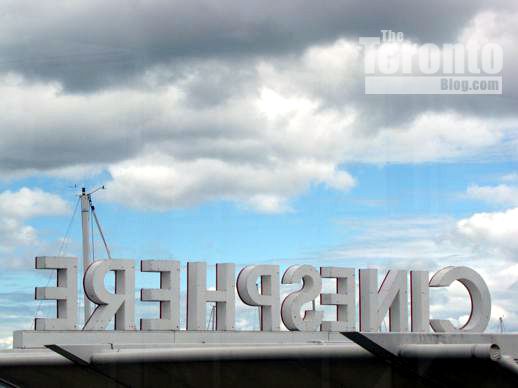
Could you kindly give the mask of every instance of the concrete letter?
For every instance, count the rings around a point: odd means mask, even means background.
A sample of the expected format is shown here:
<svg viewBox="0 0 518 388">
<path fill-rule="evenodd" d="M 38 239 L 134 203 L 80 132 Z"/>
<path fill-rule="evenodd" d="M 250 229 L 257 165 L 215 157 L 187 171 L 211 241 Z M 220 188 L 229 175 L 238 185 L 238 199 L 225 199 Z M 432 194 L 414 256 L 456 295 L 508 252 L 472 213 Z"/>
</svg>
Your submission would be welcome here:
<svg viewBox="0 0 518 388">
<path fill-rule="evenodd" d="M 280 330 L 280 305 L 279 266 L 275 265 L 254 265 L 243 268 L 238 277 L 237 284 L 238 293 L 242 301 L 247 305 L 260 307 L 260 326 L 262 331 L 276 331 Z M 260 278 L 261 284 L 261 291 L 260 295 L 256 284 L 257 278 Z"/>
<path fill-rule="evenodd" d="M 35 258 L 35 269 L 57 269 L 57 287 L 35 287 L 35 300 L 57 300 L 57 319 L 39 318 L 35 318 L 35 330 L 74 330 L 77 322 L 77 257 L 50 257 L 44 256 Z"/>
<path fill-rule="evenodd" d="M 84 278 L 84 290 L 88 298 L 94 303 L 99 304 L 84 326 L 83 330 L 103 330 L 115 315 L 115 321 L 114 326 L 115 330 L 135 330 L 135 320 L 134 311 L 135 299 L 134 295 L 135 291 L 135 285 L 134 260 L 115 259 L 94 261 L 88 268 Z M 113 294 L 106 290 L 104 281 L 107 271 L 115 271 L 115 293 Z"/>
<path fill-rule="evenodd" d="M 160 272 L 160 289 L 141 289 L 141 301 L 149 301 L 160 302 L 160 319 L 141 319 L 140 324 L 141 330 L 179 330 L 179 324 L 180 286 L 180 262 L 171 260 L 141 260 L 141 272 Z"/>
<path fill-rule="evenodd" d="M 287 269 L 283 276 L 282 281 L 283 284 L 290 284 L 300 282 L 302 279 L 303 284 L 300 290 L 290 294 L 284 299 L 281 309 L 281 314 L 284 325 L 290 330 L 307 331 L 314 331 L 320 326 L 323 315 L 323 311 L 306 310 L 303 319 L 301 316 L 301 309 L 304 304 L 312 301 L 320 294 L 322 283 L 319 273 L 311 265 L 302 265 L 298 266 L 292 266 Z"/>
</svg>

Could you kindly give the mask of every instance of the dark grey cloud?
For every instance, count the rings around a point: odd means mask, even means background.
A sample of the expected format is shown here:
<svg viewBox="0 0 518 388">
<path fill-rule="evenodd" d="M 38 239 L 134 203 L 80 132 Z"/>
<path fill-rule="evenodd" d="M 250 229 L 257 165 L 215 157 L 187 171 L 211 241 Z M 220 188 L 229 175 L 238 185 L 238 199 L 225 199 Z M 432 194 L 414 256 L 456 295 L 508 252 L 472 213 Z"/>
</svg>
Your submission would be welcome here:
<svg viewBox="0 0 518 388">
<path fill-rule="evenodd" d="M 0 174 L 5 175 L 48 173 L 74 176 L 94 168 L 107 173 L 109 183 L 125 192 L 128 186 L 141 191 L 138 201 L 118 195 L 120 202 L 143 203 L 152 202 L 160 209 L 224 199 L 269 211 L 289 210 L 288 199 L 317 183 L 344 190 L 354 186 L 354 180 L 340 167 L 349 162 L 422 162 L 478 158 L 484 152 L 507 157 L 515 152 L 516 122 L 515 100 L 516 66 L 504 69 L 504 96 L 365 96 L 363 56 L 356 43 L 359 36 L 378 36 L 381 29 L 401 30 L 414 42 L 455 43 L 467 28 L 485 38 L 503 41 L 511 64 L 517 62 L 513 50 L 518 34 L 509 5 L 499 0 L 422 3 L 407 0 L 395 2 L 330 1 L 323 3 L 294 1 L 258 2 L 79 1 L 74 3 L 13 1 L 0 5 L 0 98 L 4 112 L 0 117 Z M 494 11 L 497 19 L 477 20 L 483 11 Z"/>
<path fill-rule="evenodd" d="M 37 2 L 15 0 L 1 5 L 0 70 L 19 72 L 31 79 L 61 82 L 68 91 L 91 91 L 125 83 L 131 78 L 156 65 L 169 64 L 188 59 L 223 58 L 229 60 L 246 56 L 278 56 L 300 51 L 310 45 L 334 40 L 339 37 L 377 36 L 382 28 L 403 31 L 410 37 L 427 42 L 451 41 L 459 31 L 475 13 L 485 9 L 512 7 L 507 1 L 495 0 L 490 2 L 479 0 L 420 2 L 405 0 L 392 2 L 382 1 L 341 1 L 311 2 L 299 0 L 267 2 L 257 0 L 244 2 L 227 1 L 87 1 L 68 3 L 55 1 Z"/>
</svg>

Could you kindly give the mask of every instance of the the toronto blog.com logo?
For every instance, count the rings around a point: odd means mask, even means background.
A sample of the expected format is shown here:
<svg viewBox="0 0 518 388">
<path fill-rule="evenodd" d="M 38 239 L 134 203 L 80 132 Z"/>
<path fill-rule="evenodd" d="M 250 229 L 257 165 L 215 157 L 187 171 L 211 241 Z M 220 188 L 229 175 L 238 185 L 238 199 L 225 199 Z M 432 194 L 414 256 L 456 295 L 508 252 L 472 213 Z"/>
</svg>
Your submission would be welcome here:
<svg viewBox="0 0 518 388">
<path fill-rule="evenodd" d="M 432 43 L 416 44 L 404 39 L 404 33 L 390 30 L 381 30 L 380 37 L 359 37 L 359 43 L 364 51 L 365 94 L 502 94 L 503 49 L 499 44 L 488 42 L 475 42 L 436 45 Z"/>
</svg>

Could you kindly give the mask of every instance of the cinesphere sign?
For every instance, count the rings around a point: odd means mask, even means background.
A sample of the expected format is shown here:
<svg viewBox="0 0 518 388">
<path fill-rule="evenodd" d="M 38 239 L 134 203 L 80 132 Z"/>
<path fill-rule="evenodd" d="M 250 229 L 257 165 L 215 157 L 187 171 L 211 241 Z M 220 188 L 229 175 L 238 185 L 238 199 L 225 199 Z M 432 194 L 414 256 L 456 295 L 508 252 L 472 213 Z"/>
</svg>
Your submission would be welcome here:
<svg viewBox="0 0 518 388">
<path fill-rule="evenodd" d="M 186 330 L 206 330 L 207 303 L 216 303 L 216 330 L 230 331 L 235 329 L 235 310 L 236 294 L 247 305 L 260 308 L 260 331 L 281 331 L 281 319 L 286 328 L 293 331 L 324 331 L 343 332 L 356 330 L 356 269 L 322 266 L 319 271 L 311 265 L 297 265 L 289 267 L 280 278 L 279 265 L 250 265 L 243 268 L 235 279 L 235 265 L 231 263 L 216 264 L 216 289 L 207 289 L 207 263 L 190 261 L 187 265 Z M 428 271 L 415 271 L 389 270 L 379 287 L 377 269 L 359 269 L 358 274 L 358 311 L 359 331 L 377 332 L 388 312 L 390 332 L 428 332 L 430 327 L 436 332 L 483 332 L 488 325 L 491 309 L 490 293 L 485 282 L 477 272 L 467 267 L 447 267 L 438 271 L 430 279 Z M 135 330 L 135 261 L 130 259 L 95 260 L 87 269 L 83 278 L 84 294 L 97 306 L 81 330 L 104 330 L 113 319 L 115 330 Z M 35 330 L 75 330 L 77 322 L 77 257 L 36 257 L 35 269 L 57 269 L 57 287 L 35 287 L 36 300 L 57 300 L 57 318 L 35 318 Z M 180 312 L 180 262 L 172 260 L 141 260 L 140 271 L 160 273 L 158 288 L 141 288 L 140 301 L 160 303 L 160 315 L 153 319 L 140 319 L 140 331 L 179 330 Z M 429 287 L 447 287 L 457 280 L 467 289 L 471 302 L 471 310 L 468 321 L 461 327 L 455 327 L 449 320 L 429 319 Z M 337 319 L 330 321 L 323 319 L 323 312 L 306 306 L 313 301 L 319 296 L 321 306 L 335 306 Z M 280 283 L 285 284 L 303 284 L 299 289 L 280 300 Z M 331 293 L 322 293 L 322 279 L 334 279 L 337 288 Z M 110 292 L 105 285 L 105 277 L 111 270 L 115 275 L 115 293 Z"/>
</svg>

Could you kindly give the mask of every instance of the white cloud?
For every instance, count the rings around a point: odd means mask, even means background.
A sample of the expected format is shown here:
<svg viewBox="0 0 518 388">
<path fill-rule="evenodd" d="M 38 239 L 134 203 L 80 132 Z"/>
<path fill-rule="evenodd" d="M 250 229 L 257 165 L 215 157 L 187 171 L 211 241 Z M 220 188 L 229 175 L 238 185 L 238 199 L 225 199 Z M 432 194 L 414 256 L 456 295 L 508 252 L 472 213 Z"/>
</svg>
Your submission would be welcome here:
<svg viewBox="0 0 518 388">
<path fill-rule="evenodd" d="M 4 337 L 0 338 L 0 348 L 11 348 L 12 346 L 13 340 L 12 336 L 7 336 L 9 337 Z"/>
<path fill-rule="evenodd" d="M 464 237 L 473 244 L 479 247 L 500 251 L 507 255 L 514 260 L 518 260 L 518 207 L 501 212 L 477 213 L 468 218 L 458 221 L 457 225 L 457 229 L 460 235 Z"/>
<path fill-rule="evenodd" d="M 109 198 L 134 207 L 162 210 L 216 200 L 228 200 L 258 211 L 273 213 L 290 210 L 290 200 L 315 184 L 323 184 L 338 190 L 349 190 L 355 181 L 342 167 L 347 162 L 385 163 L 390 162 L 420 162 L 464 159 L 500 145 L 507 133 L 503 122 L 447 111 L 421 110 L 410 114 L 408 119 L 389 124 L 383 117 L 388 112 L 380 111 L 381 116 L 369 114 L 371 106 L 358 104 L 348 90 L 359 80 L 362 60 L 355 44 L 341 38 L 332 44 L 311 47 L 299 56 L 284 60 L 269 59 L 252 62 L 246 70 L 235 67 L 235 77 L 247 86 L 213 103 L 200 103 L 191 88 L 221 67 L 192 63 L 188 77 L 162 84 L 148 75 L 141 82 L 148 86 L 105 91 L 94 95 L 65 95 L 57 84 L 34 84 L 13 76 L 4 77 L 0 83 L 0 97 L 9 104 L 0 121 L 0 127 L 13 128 L 4 138 L 0 148 L 5 174 L 16 170 L 30 175 L 41 169 L 51 176 L 66 177 L 76 173 L 87 176 L 89 168 L 96 171 L 107 170 L 111 176 Z M 31 116 L 26 115 L 20 105 L 31 104 Z M 165 69 L 155 69 L 158 78 L 167 76 L 160 75 Z"/>
<path fill-rule="evenodd" d="M 308 185 L 321 183 L 333 187 L 346 190 L 354 185 L 354 181 L 347 172 L 336 170 L 333 164 L 313 160 L 273 161 L 268 164 L 234 164 L 215 159 L 200 159 L 192 161 L 180 161 L 160 154 L 150 157 L 121 163 L 110 168 L 113 181 L 108 183 L 108 190 L 102 194 L 109 200 L 122 202 L 137 208 L 163 210 L 173 207 L 194 205 L 206 201 L 221 200 L 236 201 L 262 212 L 273 213 L 289 209 L 288 198 L 306 189 Z"/>
<path fill-rule="evenodd" d="M 490 331 L 498 330 L 498 318 L 504 316 L 507 330 L 518 330 L 518 310 L 515 303 L 518 291 L 518 247 L 514 241 L 518 233 L 518 209 L 513 209 L 506 212 L 492 213 L 478 213 L 464 219 L 457 220 L 446 217 L 378 219 L 374 220 L 348 220 L 343 222 L 344 227 L 351 231 L 351 238 L 342 245 L 319 253 L 319 265 L 345 265 L 356 268 L 376 267 L 382 269 L 421 269 L 433 272 L 450 265 L 471 267 L 481 274 L 490 289 L 493 308 L 491 318 Z M 469 294 L 459 283 L 451 287 L 431 290 L 431 313 L 434 318 L 450 319 L 456 324 L 465 322 L 469 313 Z"/>
<path fill-rule="evenodd" d="M 472 198 L 484 201 L 490 203 L 515 206 L 518 206 L 518 187 L 514 186 L 510 186 L 505 184 L 501 184 L 496 186 L 482 186 L 474 185 L 470 186 L 467 190 L 467 195 Z"/>
<path fill-rule="evenodd" d="M 0 74 L 0 100 L 4 101 L 0 124 L 2 139 L 0 143 L 0 172 L 5 176 L 44 173 L 54 177 L 87 176 L 92 173 L 109 172 L 108 199 L 135 207 L 161 210 L 219 200 L 235 201 L 239 206 L 273 214 L 291 210 L 290 200 L 314 185 L 322 184 L 337 190 L 347 190 L 354 186 L 354 179 L 345 170 L 347 162 L 384 163 L 397 162 L 414 163 L 463 160 L 484 155 L 501 155 L 518 128 L 515 112 L 497 115 L 478 99 L 465 102 L 443 96 L 432 100 L 416 96 L 410 101 L 402 97 L 365 96 L 363 88 L 363 54 L 355 39 L 339 37 L 333 41 L 314 43 L 289 55 L 253 56 L 237 60 L 221 57 L 197 58 L 172 63 L 158 61 L 131 77 L 132 81 L 119 88 L 107 87 L 88 94 L 72 94 L 59 82 L 38 82 L 13 73 Z M 504 33 L 479 16 L 460 35 L 460 40 L 484 35 L 501 38 Z M 512 40 L 518 36 L 511 27 L 506 28 Z"/>
<path fill-rule="evenodd" d="M 458 244 L 454 240 L 455 221 L 449 217 L 411 218 L 404 217 L 400 218 L 389 218 L 370 220 L 349 220 L 342 223 L 344 227 L 354 232 L 353 237 L 342 245 L 333 248 L 320 254 L 320 260 L 345 260 L 362 265 L 374 265 L 387 268 L 396 268 L 433 269 L 445 265 L 451 265 L 464 262 L 470 258 L 471 250 Z"/>
<path fill-rule="evenodd" d="M 392 162 L 417 163 L 431 161 L 451 161 L 472 155 L 478 152 L 482 152 L 486 148 L 498 144 L 502 134 L 499 122 L 491 120 L 477 118 L 458 114 L 452 111 L 439 113 L 434 111 L 419 113 L 414 120 L 404 126 L 381 128 L 377 134 L 361 139 L 350 152 L 350 159 L 381 163 Z"/>
<path fill-rule="evenodd" d="M 289 211 L 291 208 L 288 203 L 287 199 L 278 196 L 265 194 L 260 194 L 251 196 L 246 202 L 251 208 L 263 213 L 280 213 Z"/>
<path fill-rule="evenodd" d="M 518 173 L 509 173 L 511 174 L 507 174 L 502 177 L 502 181 L 507 182 L 518 182 Z"/>
<path fill-rule="evenodd" d="M 38 216 L 51 215 L 60 215 L 65 214 L 68 210 L 68 204 L 61 198 L 57 195 L 42 191 L 41 189 L 31 189 L 23 186 L 21 189 L 15 192 L 8 190 L 0 193 L 0 213 L 4 217 L 18 219 L 22 220 Z"/>
<path fill-rule="evenodd" d="M 69 210 L 68 204 L 57 195 L 45 192 L 39 189 L 32 189 L 24 187 L 17 191 L 5 191 L 0 194 L 0 252 L 2 252 L 4 261 L 3 266 L 9 265 L 13 266 L 17 266 L 16 257 L 17 253 L 25 249 L 30 249 L 40 246 L 36 229 L 30 225 L 26 225 L 26 221 L 34 217 L 60 215 L 66 214 Z"/>
</svg>

